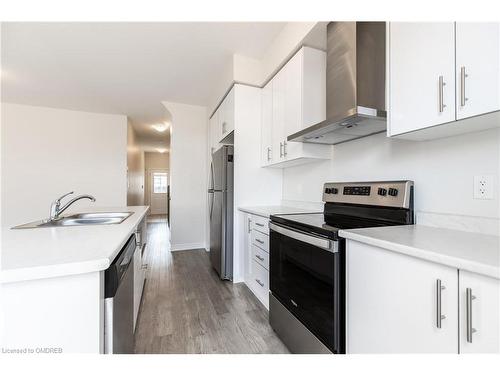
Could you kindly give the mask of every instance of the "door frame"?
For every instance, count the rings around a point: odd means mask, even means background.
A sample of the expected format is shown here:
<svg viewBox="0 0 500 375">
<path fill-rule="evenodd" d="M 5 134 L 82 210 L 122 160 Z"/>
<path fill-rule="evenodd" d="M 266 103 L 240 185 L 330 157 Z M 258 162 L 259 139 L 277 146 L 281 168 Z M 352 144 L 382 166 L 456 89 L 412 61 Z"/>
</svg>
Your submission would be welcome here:
<svg viewBox="0 0 500 375">
<path fill-rule="evenodd" d="M 166 173 L 167 175 L 167 206 L 166 213 L 168 216 L 169 209 L 169 205 L 170 203 L 168 197 L 168 188 L 170 185 L 170 172 L 168 168 L 153 168 L 151 169 L 146 169 L 146 177 L 145 200 L 145 204 L 149 206 L 150 206 L 150 214 L 151 212 L 151 203 L 152 183 L 151 185 L 152 177 L 153 173 Z"/>
</svg>

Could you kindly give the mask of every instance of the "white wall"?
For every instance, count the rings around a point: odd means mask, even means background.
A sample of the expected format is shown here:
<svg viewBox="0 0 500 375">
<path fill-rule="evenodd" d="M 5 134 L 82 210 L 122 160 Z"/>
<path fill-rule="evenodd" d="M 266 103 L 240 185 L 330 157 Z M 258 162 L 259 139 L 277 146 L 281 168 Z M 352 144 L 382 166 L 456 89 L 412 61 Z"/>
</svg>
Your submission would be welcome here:
<svg viewBox="0 0 500 375">
<path fill-rule="evenodd" d="M 137 137 L 137 135 L 130 122 L 128 122 L 127 129 L 127 205 L 144 205 L 144 195 L 145 179 L 144 168 L 145 162 L 144 153 L 140 148 Z"/>
<path fill-rule="evenodd" d="M 86 200 L 75 203 L 74 208 L 92 205 L 101 206 L 126 206 L 127 194 L 126 170 L 127 166 L 127 121 L 126 116 L 93 113 L 2 103 L 1 133 L 2 225 L 13 225 L 48 217 L 50 203 L 61 194 L 74 190 L 76 194 L 93 194 L 97 200 L 94 204 Z"/>
<path fill-rule="evenodd" d="M 275 39 L 269 46 L 261 59 L 256 59 L 236 54 L 229 59 L 209 101 L 209 114 L 211 114 L 219 104 L 224 96 L 229 90 L 233 83 L 242 83 L 261 87 L 272 77 L 301 46 L 305 45 L 320 49 L 326 49 L 326 22 L 288 22 Z"/>
<path fill-rule="evenodd" d="M 321 201 L 323 183 L 331 181 L 357 181 L 407 179 L 415 181 L 415 211 L 493 218 L 500 218 L 498 198 L 500 129 L 486 131 L 425 142 L 418 142 L 388 139 L 384 134 L 373 136 L 347 143 L 334 146 L 333 160 L 286 169 L 284 173 L 283 200 L 312 201 Z M 473 175 L 490 174 L 495 176 L 495 200 L 473 200 Z"/>
<path fill-rule="evenodd" d="M 169 152 L 162 153 L 156 152 L 145 152 L 145 167 L 147 170 L 152 169 L 169 169 Z"/>
<path fill-rule="evenodd" d="M 177 250 L 200 248 L 205 248 L 207 204 L 207 137 L 208 115 L 206 107 L 167 102 L 162 102 L 172 116 L 170 163 L 171 207 L 170 225 L 171 231 L 171 250 Z"/>
</svg>

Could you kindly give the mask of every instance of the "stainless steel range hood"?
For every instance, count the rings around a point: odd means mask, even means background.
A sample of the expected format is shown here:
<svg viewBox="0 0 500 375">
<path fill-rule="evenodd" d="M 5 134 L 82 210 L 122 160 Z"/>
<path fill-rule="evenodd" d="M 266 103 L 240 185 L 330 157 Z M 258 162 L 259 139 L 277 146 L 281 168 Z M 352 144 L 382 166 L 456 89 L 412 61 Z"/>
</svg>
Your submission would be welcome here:
<svg viewBox="0 0 500 375">
<path fill-rule="evenodd" d="M 385 82 L 385 22 L 330 22 L 327 27 L 327 71 L 326 96 L 327 120 L 311 126 L 288 137 L 288 141 L 295 141 L 311 143 L 336 144 L 386 131 Z"/>
</svg>

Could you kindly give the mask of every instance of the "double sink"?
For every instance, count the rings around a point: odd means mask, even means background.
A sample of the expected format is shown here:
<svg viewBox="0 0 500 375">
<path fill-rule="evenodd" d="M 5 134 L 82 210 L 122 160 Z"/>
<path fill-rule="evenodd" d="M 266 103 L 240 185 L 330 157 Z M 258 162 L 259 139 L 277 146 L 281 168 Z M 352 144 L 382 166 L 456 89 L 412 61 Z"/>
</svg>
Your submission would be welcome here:
<svg viewBox="0 0 500 375">
<path fill-rule="evenodd" d="M 90 213 L 80 213 L 68 216 L 55 220 L 51 220 L 37 221 L 17 226 L 11 229 L 26 229 L 33 228 L 56 227 L 76 226 L 87 225 L 96 225 L 117 224 L 121 223 L 134 213 L 132 212 L 94 212 Z"/>
</svg>

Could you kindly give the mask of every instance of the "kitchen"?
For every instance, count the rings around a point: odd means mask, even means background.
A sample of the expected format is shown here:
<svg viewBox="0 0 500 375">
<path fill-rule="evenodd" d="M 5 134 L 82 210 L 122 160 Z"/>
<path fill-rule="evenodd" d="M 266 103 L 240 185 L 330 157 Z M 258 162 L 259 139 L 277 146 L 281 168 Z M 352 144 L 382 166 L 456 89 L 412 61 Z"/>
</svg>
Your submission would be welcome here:
<svg viewBox="0 0 500 375">
<path fill-rule="evenodd" d="M 2 95 L 2 206 L 2 296 L 2 348 L 61 347 L 64 353 L 301 353 L 308 354 L 407 353 L 500 353 L 500 275 L 498 181 L 500 165 L 500 23 L 331 21 L 236 25 L 222 22 L 214 24 L 156 25 L 155 34 L 163 27 L 202 33 L 224 30 L 240 32 L 255 43 L 253 57 L 232 53 L 226 75 L 211 77 L 212 91 L 203 104 L 163 96 L 157 101 L 159 118 L 168 124 L 168 168 L 139 167 L 133 181 L 126 128 L 138 129 L 132 115 L 65 106 L 60 95 L 35 102 L 33 92 L 23 97 L 22 81 L 6 81 Z M 39 153 L 60 168 L 39 179 L 40 192 L 32 194 L 20 185 L 20 176 L 42 176 L 26 169 L 34 154 L 19 156 L 22 142 L 36 149 L 50 145 L 42 133 L 30 134 L 34 118 L 49 127 L 57 116 L 61 123 L 88 123 L 69 143 L 81 153 L 97 135 L 103 142 L 92 150 L 108 160 L 80 160 L 74 173 L 55 150 Z M 50 52 L 62 34 L 57 26 L 2 23 L 2 64 L 15 74 L 17 62 L 34 57 L 27 41 L 36 34 Z M 151 201 L 125 199 L 132 189 L 155 190 L 147 170 L 168 173 L 168 223 L 151 220 Z M 86 195 L 70 207 L 49 182 Z M 103 25 L 101 37 L 108 43 L 132 24 Z M 65 32 L 88 47 L 85 25 L 72 35 L 72 23 L 66 23 Z M 134 35 L 139 35 L 150 26 L 135 25 Z M 23 197 L 36 207 L 23 212 Z M 49 64 L 51 59 L 41 55 L 39 65 Z M 63 128 L 55 128 L 54 140 Z"/>
</svg>

